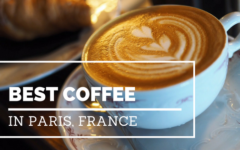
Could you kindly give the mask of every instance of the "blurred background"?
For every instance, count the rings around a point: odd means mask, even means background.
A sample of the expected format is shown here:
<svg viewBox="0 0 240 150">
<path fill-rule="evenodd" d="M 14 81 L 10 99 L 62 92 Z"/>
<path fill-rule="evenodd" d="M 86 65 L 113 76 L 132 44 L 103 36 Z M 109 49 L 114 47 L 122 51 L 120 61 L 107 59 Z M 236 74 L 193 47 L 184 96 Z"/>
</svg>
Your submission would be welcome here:
<svg viewBox="0 0 240 150">
<path fill-rule="evenodd" d="M 59 135 L 58 127 L 30 127 L 26 126 L 20 127 L 8 127 L 8 116 L 13 115 L 29 115 L 23 112 L 19 113 L 13 114 L 7 111 L 7 108 L 12 107 L 43 107 L 47 107 L 51 108 L 56 107 L 56 100 L 53 104 L 48 101 L 44 103 L 39 103 L 35 102 L 30 104 L 22 103 L 22 102 L 11 104 L 8 101 L 8 91 L 0 91 L 0 135 L 49 135 L 53 134 L 55 135 Z M 219 19 L 229 12 L 240 11 L 240 0 L 149 0 L 153 5 L 170 4 L 178 4 L 192 6 L 199 8 L 211 13 Z M 43 39 L 25 42 L 27 43 L 18 42 L 14 45 L 6 39 L 0 38 L 0 53 L 4 53 L 2 47 L 6 49 L 10 45 L 13 50 L 11 54 L 19 47 L 24 50 L 29 47 L 28 53 L 35 48 L 40 49 L 35 51 L 35 55 L 40 55 L 44 49 L 47 51 L 54 49 L 63 45 L 78 38 L 78 33 L 72 33 L 64 33 L 51 36 Z M 6 140 L 0 139 L 0 149 L 6 150 L 13 149 L 67 149 L 65 145 L 61 139 L 4 139 Z M 34 86 L 32 87 L 40 86 L 44 87 L 49 86 L 56 86 L 60 89 L 68 76 L 79 64 L 72 64 L 60 71 L 49 76 L 34 83 L 29 84 L 26 86 Z M 228 34 L 235 37 L 240 30 L 240 25 L 237 25 L 229 31 Z M 41 115 L 49 116 L 50 115 L 55 115 L 55 112 L 46 112 L 42 113 L 36 112 L 32 112 L 31 116 L 32 115 L 40 116 Z M 56 43 L 55 45 L 51 45 L 52 43 Z M 29 44 L 27 48 L 25 44 Z M 55 98 L 57 101 L 57 93 Z M 1 69 L 0 71 L 0 78 L 1 76 Z M 1 2 L 6 0 L 0 0 Z M 21 56 L 18 53 L 17 56 Z M 45 45 L 42 44 L 44 41 Z M 70 38 L 63 39 L 67 37 Z M 1 14 L 1 8 L 0 11 Z"/>
</svg>

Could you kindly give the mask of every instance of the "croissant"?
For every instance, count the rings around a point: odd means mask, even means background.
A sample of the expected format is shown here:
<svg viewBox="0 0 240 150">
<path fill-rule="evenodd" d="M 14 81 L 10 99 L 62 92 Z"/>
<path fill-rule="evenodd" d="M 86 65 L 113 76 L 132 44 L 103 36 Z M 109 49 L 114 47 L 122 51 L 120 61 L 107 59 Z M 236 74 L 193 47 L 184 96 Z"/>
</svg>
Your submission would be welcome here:
<svg viewBox="0 0 240 150">
<path fill-rule="evenodd" d="M 42 37 L 51 35 L 59 32 L 66 31 L 71 31 L 76 30 L 82 27 L 88 26 L 91 24 L 90 15 L 90 7 L 86 4 L 85 0 L 0 0 L 0 37 L 6 37 L 17 40 L 29 40 L 33 39 L 37 37 Z"/>
</svg>

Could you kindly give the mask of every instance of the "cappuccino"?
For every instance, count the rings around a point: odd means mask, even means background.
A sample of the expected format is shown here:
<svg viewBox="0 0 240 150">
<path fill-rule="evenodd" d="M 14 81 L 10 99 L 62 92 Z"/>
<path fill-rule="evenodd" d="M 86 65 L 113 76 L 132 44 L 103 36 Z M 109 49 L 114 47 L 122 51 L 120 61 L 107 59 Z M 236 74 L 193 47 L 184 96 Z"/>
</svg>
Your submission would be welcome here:
<svg viewBox="0 0 240 150">
<path fill-rule="evenodd" d="M 196 65 L 196 76 L 212 64 L 220 55 L 225 46 L 226 35 L 223 27 L 217 18 L 206 12 L 195 8 L 184 6 L 156 6 L 128 13 L 116 19 L 105 26 L 92 37 L 85 48 L 82 58 L 83 61 L 195 61 Z M 84 69 L 94 80 L 106 86 L 115 87 L 136 87 L 136 90 L 148 90 L 166 87 L 172 85 L 182 82 L 193 77 L 193 64 L 189 63 L 92 63 L 84 63 Z"/>
</svg>

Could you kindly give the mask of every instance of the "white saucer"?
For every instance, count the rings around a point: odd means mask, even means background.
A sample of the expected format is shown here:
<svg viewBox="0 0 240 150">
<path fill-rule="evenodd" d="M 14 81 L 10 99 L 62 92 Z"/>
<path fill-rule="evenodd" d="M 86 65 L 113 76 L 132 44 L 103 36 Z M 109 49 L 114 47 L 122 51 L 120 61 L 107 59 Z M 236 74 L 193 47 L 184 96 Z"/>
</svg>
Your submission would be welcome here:
<svg viewBox="0 0 240 150">
<path fill-rule="evenodd" d="M 196 139 L 134 139 L 132 142 L 137 150 L 159 150 L 160 146 L 161 149 L 174 150 L 178 149 L 179 150 L 238 150 L 240 146 L 240 51 L 234 55 L 229 64 L 229 69 L 227 78 L 224 87 L 212 105 L 202 114 L 196 118 Z M 62 135 L 89 135 L 110 135 L 112 136 L 123 135 L 117 127 L 78 127 L 78 116 L 84 115 L 104 115 L 103 113 L 87 112 L 57 112 L 57 116 L 71 116 L 75 127 L 67 127 L 61 126 L 59 129 Z M 126 150 L 131 148 L 127 140 L 103 139 L 80 139 L 63 139 L 69 149 L 90 150 L 108 150 L 113 149 Z M 169 129 L 159 130 L 146 130 L 134 128 L 126 128 L 127 134 L 129 135 L 160 136 L 173 135 L 177 134 L 183 136 L 188 135 L 193 132 L 189 130 L 192 128 L 192 121 L 191 121 L 181 126 Z M 73 72 L 66 82 L 63 88 L 68 87 L 73 87 L 75 88 L 87 86 L 87 84 L 83 76 L 82 67 L 80 66 Z M 83 104 L 78 101 L 68 102 L 61 96 L 58 101 L 57 108 L 86 108 Z"/>
<path fill-rule="evenodd" d="M 78 116 L 96 116 L 100 115 L 105 117 L 105 121 L 107 122 L 107 114 L 94 112 L 88 111 L 90 112 L 70 111 L 71 112 L 64 111 L 60 111 L 56 113 L 57 117 L 62 116 L 71 116 L 71 120 L 74 125 L 73 127 L 69 126 L 70 127 L 64 126 L 59 126 L 59 129 L 62 136 L 79 136 L 79 139 L 75 139 L 71 138 L 63 139 L 68 149 L 75 150 L 132 150 L 131 146 L 130 145 L 126 139 L 81 139 L 81 136 L 106 136 L 123 135 L 119 128 L 117 127 L 108 127 L 84 126 L 79 126 L 79 120 Z M 81 66 L 79 66 L 70 76 L 65 83 L 63 87 L 63 89 L 67 87 L 72 87 L 76 89 L 81 86 L 82 87 L 87 87 L 87 84 L 83 74 L 83 71 Z M 77 100 L 70 102 L 66 101 L 63 97 L 62 95 L 63 95 L 62 91 L 61 91 L 59 99 L 58 98 L 57 108 L 86 108 L 82 103 Z M 73 95 L 71 95 L 75 97 L 77 96 Z"/>
</svg>

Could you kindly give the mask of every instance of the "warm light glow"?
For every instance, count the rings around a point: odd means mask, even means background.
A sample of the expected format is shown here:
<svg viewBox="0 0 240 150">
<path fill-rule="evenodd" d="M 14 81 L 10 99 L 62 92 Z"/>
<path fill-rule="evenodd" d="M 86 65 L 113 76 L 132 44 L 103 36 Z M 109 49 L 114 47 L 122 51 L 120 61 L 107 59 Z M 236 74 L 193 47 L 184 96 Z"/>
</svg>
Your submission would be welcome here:
<svg viewBox="0 0 240 150">
<path fill-rule="evenodd" d="M 118 4 L 118 0 L 108 0 L 106 4 L 107 4 L 107 6 L 105 10 L 106 12 L 110 12 L 114 10 L 117 6 Z"/>
<path fill-rule="evenodd" d="M 103 108 L 100 103 L 99 103 L 97 99 L 96 98 L 96 102 L 88 101 L 82 102 L 84 103 L 86 107 L 91 108 Z M 104 110 L 98 110 L 100 111 L 95 111 L 98 112 L 107 112 Z"/>
<path fill-rule="evenodd" d="M 103 10 L 107 7 L 106 4 L 104 4 L 100 6 L 94 11 L 96 12 L 91 15 L 91 19 L 92 23 L 96 23 L 98 18 L 98 17 Z"/>
<path fill-rule="evenodd" d="M 95 107 L 101 106 L 100 105 L 100 104 L 95 102 L 95 103 L 90 104 Z"/>
<path fill-rule="evenodd" d="M 118 0 L 86 0 L 87 4 L 91 7 L 91 20 L 93 24 L 97 22 L 99 17 L 101 13 L 105 11 L 106 12 L 110 12 L 114 11 L 117 7 L 118 3 Z"/>
</svg>

